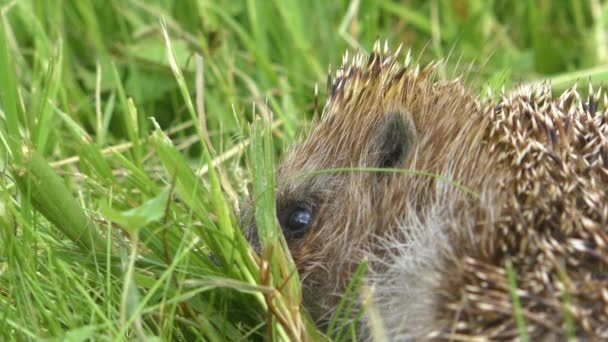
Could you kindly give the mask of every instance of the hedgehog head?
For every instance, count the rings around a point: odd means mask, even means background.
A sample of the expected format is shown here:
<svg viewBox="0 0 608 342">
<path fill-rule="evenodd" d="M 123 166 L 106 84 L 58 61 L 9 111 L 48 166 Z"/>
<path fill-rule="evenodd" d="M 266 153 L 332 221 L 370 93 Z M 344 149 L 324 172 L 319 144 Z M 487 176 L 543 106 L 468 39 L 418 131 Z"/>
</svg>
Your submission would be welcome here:
<svg viewBox="0 0 608 342">
<path fill-rule="evenodd" d="M 412 208 L 429 199 L 425 194 L 434 183 L 433 179 L 394 172 L 398 169 L 423 169 L 430 172 L 439 171 L 435 165 L 444 165 L 447 151 L 455 140 L 462 139 L 462 131 L 458 124 L 478 112 L 479 105 L 464 89 L 458 80 L 446 81 L 438 76 L 436 65 L 432 64 L 422 69 L 411 62 L 411 55 L 407 54 L 403 63 L 398 62 L 400 48 L 394 54 L 377 42 L 370 57 L 357 53 L 350 61 L 347 54 L 341 67 L 328 77 L 328 99 L 320 118 L 315 118 L 306 137 L 292 146 L 276 171 L 276 198 L 277 218 L 299 271 L 303 286 L 304 304 L 318 323 L 326 322 L 334 310 L 357 265 L 365 257 L 384 253 L 378 241 L 395 234 L 401 234 L 395 229 Z M 418 204 L 404 200 L 403 195 L 410 190 L 419 194 L 414 201 Z M 423 180 L 416 183 L 401 181 L 404 177 Z M 249 236 L 255 236 L 255 227 L 250 227 Z"/>
</svg>

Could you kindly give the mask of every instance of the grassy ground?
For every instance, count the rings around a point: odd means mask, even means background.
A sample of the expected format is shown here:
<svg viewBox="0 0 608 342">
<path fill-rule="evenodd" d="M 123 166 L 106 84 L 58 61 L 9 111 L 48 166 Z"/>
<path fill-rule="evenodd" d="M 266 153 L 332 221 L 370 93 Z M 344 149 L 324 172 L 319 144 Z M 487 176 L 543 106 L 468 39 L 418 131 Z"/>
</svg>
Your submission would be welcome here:
<svg viewBox="0 0 608 342">
<path fill-rule="evenodd" d="M 401 42 L 423 61 L 444 57 L 458 71 L 475 62 L 468 79 L 477 90 L 511 88 L 520 83 L 550 79 L 558 91 L 578 81 L 600 83 L 608 78 L 608 7 L 599 0 L 528 1 L 484 0 L 353 1 L 93 0 L 2 0 L 0 36 L 0 156 L 3 166 L 0 187 L 0 340 L 15 340 L 222 340 L 322 338 L 298 308 L 299 284 L 291 260 L 279 243 L 261 262 L 251 253 L 238 228 L 237 208 L 249 190 L 259 197 L 256 220 L 267 243 L 279 238 L 274 235 L 272 185 L 272 161 L 296 137 L 306 119 L 313 113 L 315 84 L 324 85 L 328 65 L 337 66 L 345 49 L 369 51 L 376 37 L 387 38 L 394 46 Z M 329 332 L 329 338 L 354 339 L 351 326 Z M 321 104 L 326 94 L 320 86 Z"/>
</svg>

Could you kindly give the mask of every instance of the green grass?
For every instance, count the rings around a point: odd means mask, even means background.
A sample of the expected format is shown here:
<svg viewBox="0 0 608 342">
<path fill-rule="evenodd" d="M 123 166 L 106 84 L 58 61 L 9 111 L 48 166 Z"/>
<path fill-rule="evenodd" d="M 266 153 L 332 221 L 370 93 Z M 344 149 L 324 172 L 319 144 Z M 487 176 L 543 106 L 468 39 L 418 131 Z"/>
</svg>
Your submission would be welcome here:
<svg viewBox="0 0 608 342">
<path fill-rule="evenodd" d="M 314 84 L 324 85 L 328 65 L 337 66 L 345 49 L 368 51 L 377 37 L 387 38 L 394 47 L 401 42 L 423 61 L 444 58 L 452 70 L 463 71 L 473 62 L 468 81 L 477 91 L 509 89 L 521 83 L 551 80 L 556 90 L 563 90 L 577 81 L 600 83 L 608 78 L 608 7 L 598 0 L 520 1 L 493 0 L 329 1 L 78 0 L 21 0 L 0 2 L 0 156 L 3 167 L 0 185 L 0 339 L 5 341 L 38 340 L 224 340 L 322 338 L 298 306 L 300 294 L 297 274 L 273 220 L 272 167 L 275 159 L 297 135 L 314 110 Z M 261 260 L 251 252 L 239 229 L 236 207 L 247 197 L 248 188 L 258 197 L 256 218 L 265 248 Z M 355 335 L 351 327 L 337 327 L 335 319 L 332 324 L 340 339 L 349 340 Z M 321 85 L 321 105 L 326 95 Z"/>
</svg>

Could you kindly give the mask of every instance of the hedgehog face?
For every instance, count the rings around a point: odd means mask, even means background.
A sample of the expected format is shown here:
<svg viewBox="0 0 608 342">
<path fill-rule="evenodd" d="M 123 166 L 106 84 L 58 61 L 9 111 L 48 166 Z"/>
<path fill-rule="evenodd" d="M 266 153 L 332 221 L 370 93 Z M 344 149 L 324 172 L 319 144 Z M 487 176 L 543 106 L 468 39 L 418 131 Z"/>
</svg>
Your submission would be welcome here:
<svg viewBox="0 0 608 342">
<path fill-rule="evenodd" d="M 381 255 L 386 252 L 378 242 L 395 232 L 411 208 L 418 208 L 429 196 L 433 180 L 428 178 L 420 180 L 413 176 L 387 169 L 420 169 L 433 172 L 446 156 L 446 146 L 455 140 L 460 130 L 453 124 L 470 112 L 472 105 L 459 84 L 439 84 L 430 79 L 433 69 L 408 69 L 391 56 L 375 52 L 365 64 L 361 56 L 356 57 L 352 65 L 341 68 L 328 80 L 329 96 L 322 115 L 312 123 L 312 129 L 303 140 L 291 147 L 276 171 L 276 200 L 277 218 L 299 272 L 302 283 L 304 305 L 318 324 L 322 325 L 327 322 L 337 305 L 356 268 L 364 257 Z M 259 246 L 255 224 L 247 227 L 247 236 L 254 246 Z M 415 198 L 408 202 L 407 196 Z"/>
<path fill-rule="evenodd" d="M 412 144 L 412 135 L 407 112 L 389 111 L 357 116 L 367 118 L 367 122 L 359 122 L 363 129 L 356 135 L 344 136 L 345 127 L 349 125 L 349 116 L 337 116 L 315 124 L 307 139 L 291 150 L 277 170 L 277 185 L 276 198 L 277 218 L 302 279 L 305 305 L 316 319 L 322 323 L 339 299 L 340 294 L 348 283 L 350 276 L 363 256 L 363 249 L 381 228 L 388 225 L 389 217 L 376 215 L 384 196 L 382 184 L 397 176 L 366 169 L 391 168 L 400 166 L 406 158 Z"/>
<path fill-rule="evenodd" d="M 387 112 L 379 111 L 362 114 L 352 114 L 366 121 L 357 122 L 362 126 L 356 135 L 343 135 L 352 123 L 350 115 L 333 116 L 316 123 L 306 139 L 292 148 L 277 169 L 276 216 L 303 281 L 304 303 L 315 319 L 321 323 L 327 318 L 349 280 L 350 275 L 362 257 L 363 248 L 377 232 L 377 228 L 387 225 L 388 217 L 375 215 L 384 196 L 382 183 L 388 183 L 396 175 L 368 170 L 364 168 L 399 168 L 411 150 L 413 130 L 409 122 L 409 113 L 393 109 Z M 248 238 L 257 249 L 259 245 L 255 224 L 251 224 L 247 231 Z"/>
<path fill-rule="evenodd" d="M 297 241 L 305 238 L 315 226 L 322 222 L 316 221 L 318 214 L 332 215 L 332 212 L 320 211 L 332 198 L 336 199 L 340 197 L 336 192 L 339 188 L 339 183 L 345 184 L 350 176 L 346 172 L 364 172 L 365 160 L 372 164 L 367 167 L 384 168 L 390 168 L 399 166 L 405 158 L 411 146 L 411 135 L 407 121 L 407 114 L 395 112 L 385 114 L 380 125 L 371 129 L 376 131 L 368 150 L 364 150 L 359 162 L 354 165 L 350 165 L 346 162 L 342 165 L 327 159 L 327 165 L 318 165 L 307 170 L 314 175 L 307 175 L 302 164 L 296 163 L 295 167 L 301 169 L 293 170 L 288 160 L 283 164 L 279 174 L 280 183 L 277 195 L 277 219 L 287 241 Z M 363 170 L 351 170 L 339 171 L 334 168 L 343 167 L 361 167 Z M 311 146 L 312 143 L 304 144 L 299 148 L 318 150 L 319 146 Z M 327 171 L 326 176 L 319 176 L 316 172 L 322 172 Z M 347 149 L 343 154 L 351 156 L 352 152 Z M 297 177 L 303 177 L 303 181 L 296 181 Z M 296 151 L 291 153 L 299 156 L 300 151 Z M 358 174 L 356 181 L 363 181 Z M 295 173 L 296 177 L 287 177 Z M 337 175 L 333 172 L 342 173 Z"/>
</svg>

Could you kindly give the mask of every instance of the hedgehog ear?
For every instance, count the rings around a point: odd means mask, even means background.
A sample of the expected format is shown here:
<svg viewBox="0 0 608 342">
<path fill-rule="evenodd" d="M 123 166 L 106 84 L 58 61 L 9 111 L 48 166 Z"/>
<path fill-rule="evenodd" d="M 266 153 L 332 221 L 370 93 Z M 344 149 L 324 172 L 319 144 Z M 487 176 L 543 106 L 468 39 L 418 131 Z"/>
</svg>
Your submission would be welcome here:
<svg viewBox="0 0 608 342">
<path fill-rule="evenodd" d="M 412 134 L 405 114 L 397 112 L 387 113 L 383 123 L 380 128 L 378 137 L 375 146 L 377 146 L 374 154 L 378 156 L 376 160 L 376 166 L 383 168 L 391 168 L 399 166 L 406 158 L 411 148 L 412 142 Z"/>
</svg>

